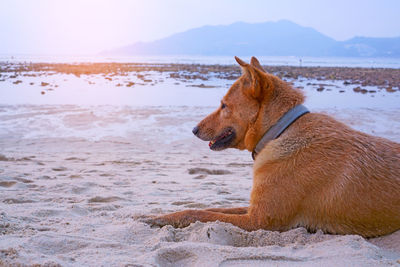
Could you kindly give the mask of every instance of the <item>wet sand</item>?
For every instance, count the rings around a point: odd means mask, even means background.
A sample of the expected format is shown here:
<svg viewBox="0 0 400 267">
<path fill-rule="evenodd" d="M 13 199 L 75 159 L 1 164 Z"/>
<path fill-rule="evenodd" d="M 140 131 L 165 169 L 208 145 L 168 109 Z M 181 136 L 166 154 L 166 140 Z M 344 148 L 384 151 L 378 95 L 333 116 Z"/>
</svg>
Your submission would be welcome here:
<svg viewBox="0 0 400 267">
<path fill-rule="evenodd" d="M 144 83 L 151 83 L 154 81 L 146 78 L 141 72 L 147 72 L 168 73 L 171 77 L 183 81 L 194 80 L 208 80 L 212 78 L 231 80 L 236 80 L 240 75 L 240 69 L 235 65 L 214 65 L 192 64 L 169 64 L 161 63 L 157 64 L 145 63 L 78 63 L 74 64 L 52 63 L 16 63 L 0 62 L 0 73 L 4 76 L 2 80 L 9 78 L 16 79 L 14 82 L 18 84 L 22 81 L 17 79 L 19 76 L 28 76 L 33 75 L 37 76 L 57 74 L 71 74 L 76 76 L 100 74 L 107 80 L 112 81 L 114 76 L 126 76 L 130 73 L 136 73 L 137 78 Z M 319 67 L 270 66 L 264 66 L 265 70 L 281 78 L 292 79 L 309 79 L 342 81 L 346 84 L 353 84 L 363 86 L 376 86 L 389 92 L 399 90 L 400 88 L 400 69 L 378 68 Z M 129 87 L 135 84 L 124 84 Z M 44 82 L 43 86 L 48 85 Z"/>
<path fill-rule="evenodd" d="M 21 104 L 67 104 L 90 105 L 169 106 L 216 106 L 226 91 L 240 74 L 239 66 L 219 65 L 172 64 L 127 63 L 81 63 L 77 64 L 27 63 L 16 63 L 0 62 L 0 104 L 14 105 Z M 264 66 L 268 71 L 277 75 L 299 89 L 303 90 L 307 97 L 309 106 L 321 108 L 330 107 L 376 108 L 383 107 L 399 108 L 400 99 L 400 69 L 316 67 Z"/>
<path fill-rule="evenodd" d="M 0 88 L 7 97 L 0 105 L 0 266 L 267 266 L 396 266 L 400 259 L 400 231 L 385 237 L 367 240 L 359 236 L 326 235 L 321 232 L 309 233 L 301 227 L 284 233 L 265 231 L 247 232 L 226 223 L 196 223 L 184 229 L 175 229 L 171 227 L 152 228 L 140 221 L 141 217 L 194 208 L 227 207 L 247 206 L 252 183 L 252 160 L 249 152 L 230 149 L 219 152 L 209 151 L 208 144 L 194 137 L 191 132 L 193 126 L 215 108 L 231 80 L 226 72 L 217 70 L 204 73 L 208 78 L 200 79 L 202 66 L 192 65 L 171 65 L 176 71 L 159 71 L 151 69 L 121 73 L 115 72 L 122 65 L 111 65 L 106 73 L 104 64 L 97 73 L 92 69 L 89 74 L 81 74 L 83 67 L 69 74 L 61 69 L 53 70 L 53 64 L 35 65 L 32 70 L 19 72 L 15 66 L 5 70 L 2 65 Z M 325 112 L 364 132 L 400 142 L 400 108 L 398 85 L 389 93 L 385 87 L 356 85 L 369 89 L 367 93 L 353 91 L 354 84 L 344 84 L 347 80 L 318 80 L 318 76 L 308 79 L 300 77 L 290 80 L 310 94 L 311 101 L 306 104 L 315 112 Z M 136 106 L 127 105 L 118 98 L 120 105 L 102 105 L 99 96 L 103 92 L 110 92 L 129 99 L 128 91 L 148 91 L 162 95 L 159 106 L 143 106 L 144 97 L 139 99 Z M 73 93 L 75 102 L 84 96 L 96 100 L 78 105 L 59 104 L 52 95 L 62 99 Z M 180 102 L 169 102 L 161 92 L 174 92 L 176 87 L 180 87 Z M 341 97 L 337 107 L 321 100 L 325 97 L 332 102 L 331 96 L 334 92 Z M 17 104 L 16 98 L 20 92 L 33 93 L 22 99 L 29 105 Z M 185 106 L 169 105 L 172 103 L 191 103 Z M 191 102 L 193 98 L 201 98 L 201 102 Z M 385 73 L 387 70 L 377 69 L 373 71 Z M 235 72 L 239 75 L 238 69 L 227 66 Z M 389 70 L 390 76 L 398 70 Z M 166 63 L 160 68 L 169 69 Z M 191 87 L 197 84 L 207 87 Z M 111 101 L 110 94 L 104 100 Z M 220 74 L 226 78 L 216 78 Z M 198 73 L 192 72 L 199 67 Z"/>
</svg>

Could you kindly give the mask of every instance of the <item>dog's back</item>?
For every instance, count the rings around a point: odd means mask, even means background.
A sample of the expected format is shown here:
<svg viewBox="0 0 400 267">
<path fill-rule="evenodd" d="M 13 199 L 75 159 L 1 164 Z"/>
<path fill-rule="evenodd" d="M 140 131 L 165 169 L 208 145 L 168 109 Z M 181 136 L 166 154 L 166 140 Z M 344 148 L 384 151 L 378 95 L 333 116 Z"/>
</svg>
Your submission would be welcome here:
<svg viewBox="0 0 400 267">
<path fill-rule="evenodd" d="M 293 226 L 304 226 L 310 229 L 323 229 L 327 232 L 334 233 L 353 233 L 368 236 L 374 236 L 390 233 L 400 228 L 400 144 L 381 138 L 368 135 L 352 129 L 324 114 L 312 113 L 302 117 L 285 132 L 280 138 L 270 142 L 268 146 L 258 155 L 254 168 L 255 179 L 277 181 L 273 188 L 280 188 L 285 194 L 281 197 L 286 198 L 293 195 L 297 196 L 290 205 L 296 206 L 296 213 L 289 223 Z M 275 177 L 268 177 L 271 172 Z M 278 182 L 277 177 L 281 177 Z"/>
</svg>

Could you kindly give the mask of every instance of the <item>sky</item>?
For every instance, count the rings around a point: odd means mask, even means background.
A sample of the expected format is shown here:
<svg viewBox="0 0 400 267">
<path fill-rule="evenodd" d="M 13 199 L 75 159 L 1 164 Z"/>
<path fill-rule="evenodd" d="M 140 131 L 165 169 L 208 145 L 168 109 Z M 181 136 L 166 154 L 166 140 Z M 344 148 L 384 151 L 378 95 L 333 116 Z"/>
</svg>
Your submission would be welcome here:
<svg viewBox="0 0 400 267">
<path fill-rule="evenodd" d="M 95 54 L 108 49 L 116 48 L 140 41 L 151 41 L 193 28 L 209 25 L 227 25 L 239 21 L 253 23 L 286 19 L 303 26 L 311 27 L 328 36 L 338 40 L 345 40 L 357 36 L 380 37 L 391 37 L 400 36 L 400 1 L 394 0 L 253 0 L 0 0 L 0 54 L 85 55 Z"/>
</svg>

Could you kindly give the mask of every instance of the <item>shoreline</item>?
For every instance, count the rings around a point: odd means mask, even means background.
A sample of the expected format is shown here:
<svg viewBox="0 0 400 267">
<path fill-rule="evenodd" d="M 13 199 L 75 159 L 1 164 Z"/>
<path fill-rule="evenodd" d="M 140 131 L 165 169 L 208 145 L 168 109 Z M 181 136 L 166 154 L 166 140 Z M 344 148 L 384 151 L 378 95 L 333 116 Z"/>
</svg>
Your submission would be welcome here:
<svg viewBox="0 0 400 267">
<path fill-rule="evenodd" d="M 139 75 L 142 72 L 148 72 L 169 73 L 171 77 L 183 80 L 202 80 L 206 81 L 213 78 L 229 80 L 236 80 L 240 75 L 240 68 L 236 65 L 216 65 L 161 63 L 157 64 L 149 63 L 78 63 L 74 64 L 68 63 L 18 63 L 0 62 L 0 81 L 4 81 L 7 79 L 16 79 L 21 76 L 36 76 L 60 74 L 71 74 L 79 77 L 82 75 L 103 75 L 107 80 L 115 76 L 126 76 L 130 73 L 136 73 L 139 79 L 146 83 L 151 82 Z M 314 79 L 322 81 L 326 80 L 337 81 L 343 81 L 345 85 L 350 84 L 364 86 L 376 86 L 381 89 L 385 88 L 388 92 L 400 90 L 400 69 L 386 68 L 337 67 L 310 67 L 306 66 L 302 67 L 290 66 L 271 66 L 263 66 L 267 72 L 271 73 L 281 78 L 290 79 Z"/>
</svg>

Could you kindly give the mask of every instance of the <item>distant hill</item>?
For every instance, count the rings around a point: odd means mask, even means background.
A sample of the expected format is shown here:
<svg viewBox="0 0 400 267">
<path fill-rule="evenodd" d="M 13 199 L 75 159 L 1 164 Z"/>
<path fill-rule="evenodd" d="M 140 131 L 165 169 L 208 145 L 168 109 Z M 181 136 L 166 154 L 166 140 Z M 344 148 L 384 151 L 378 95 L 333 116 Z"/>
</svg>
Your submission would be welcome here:
<svg viewBox="0 0 400 267">
<path fill-rule="evenodd" d="M 356 37 L 349 40 L 342 42 L 338 42 L 337 48 L 332 49 L 332 53 L 336 56 L 343 56 L 366 57 L 389 57 L 400 58 L 400 37 L 390 38 L 382 38 L 360 37 Z"/>
<path fill-rule="evenodd" d="M 276 22 L 254 23 L 254 24 L 239 22 L 230 25 L 220 26 L 205 26 L 193 29 L 151 42 L 140 42 L 112 50 L 104 51 L 102 55 L 116 55 L 120 56 L 141 55 L 232 55 L 248 56 L 252 55 L 265 56 L 310 56 L 314 57 L 331 56 L 364 57 L 400 57 L 400 37 L 394 38 L 378 38 L 356 37 L 346 41 L 337 41 L 309 27 L 304 27 L 286 20 Z"/>
</svg>

